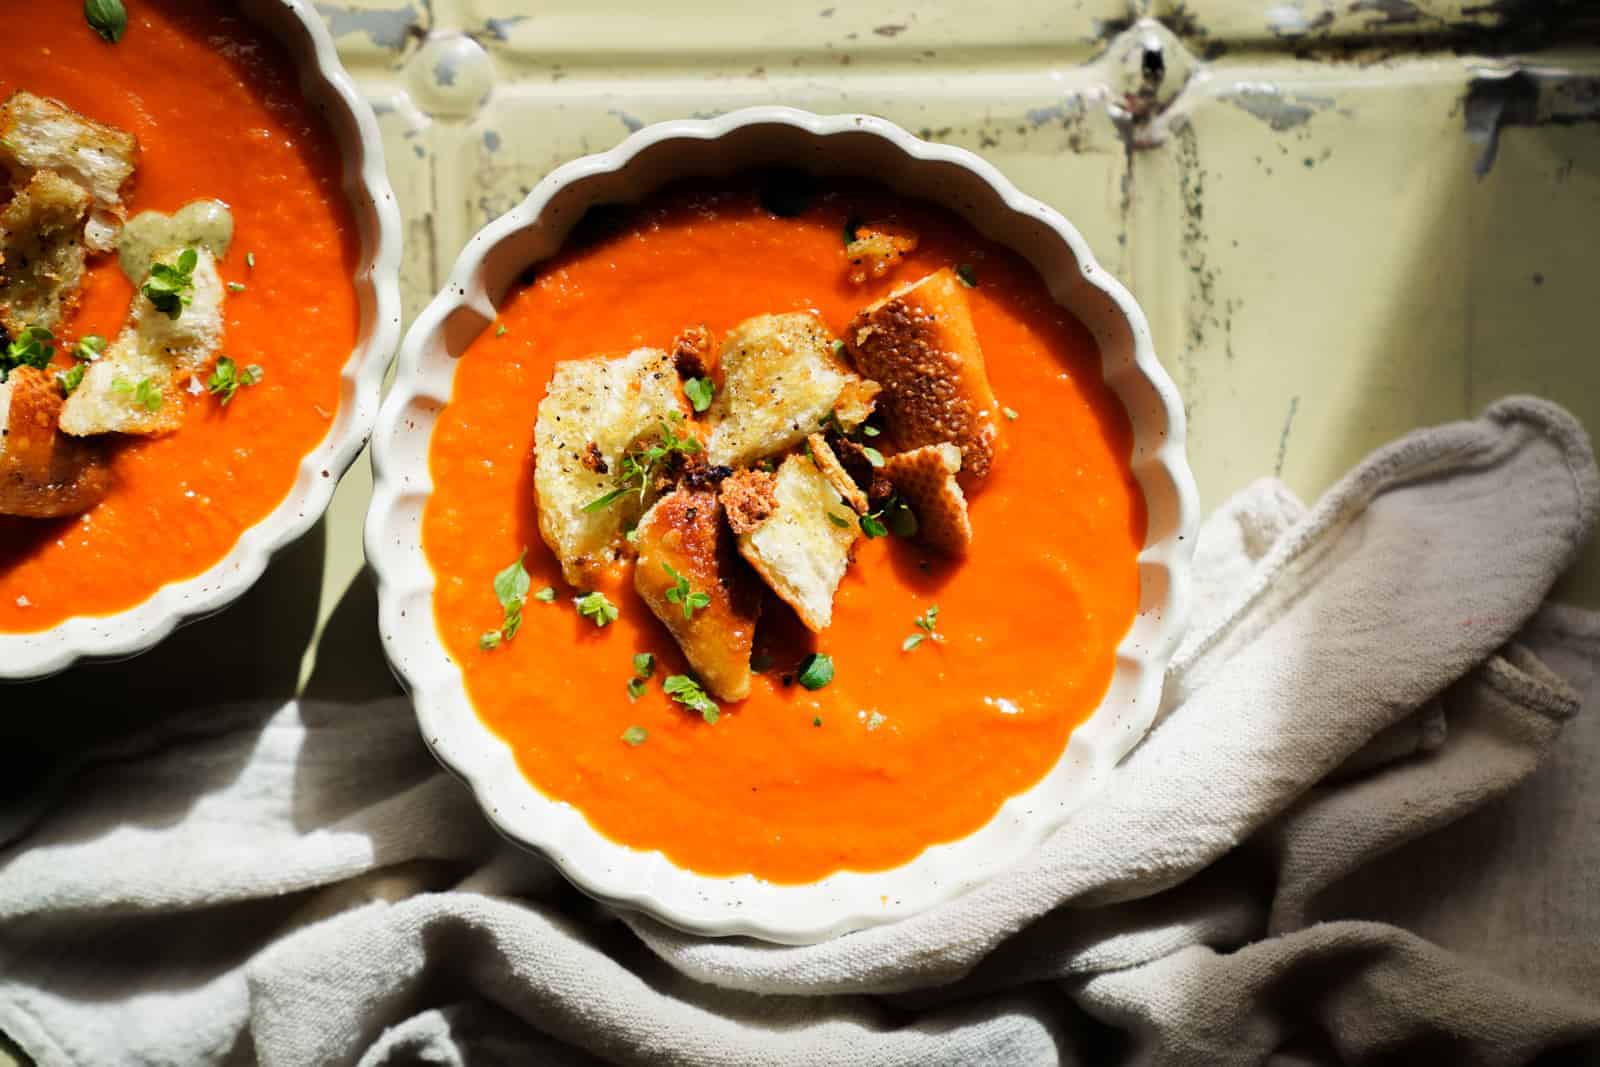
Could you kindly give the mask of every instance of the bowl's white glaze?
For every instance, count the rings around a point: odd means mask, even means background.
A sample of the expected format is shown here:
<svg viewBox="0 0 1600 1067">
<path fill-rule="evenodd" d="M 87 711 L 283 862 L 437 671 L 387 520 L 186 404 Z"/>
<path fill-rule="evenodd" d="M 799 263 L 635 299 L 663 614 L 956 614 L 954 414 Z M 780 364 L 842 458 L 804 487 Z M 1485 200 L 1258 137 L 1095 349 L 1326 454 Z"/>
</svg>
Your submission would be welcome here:
<svg viewBox="0 0 1600 1067">
<path fill-rule="evenodd" d="M 1143 736 L 1156 713 L 1164 667 L 1185 622 L 1197 500 L 1184 452 L 1184 416 L 1176 389 L 1155 358 L 1145 317 L 1125 289 L 1097 264 L 1079 233 L 1054 210 L 1020 193 L 990 165 L 964 150 L 923 142 L 884 120 L 860 115 L 822 116 L 780 107 L 757 107 L 705 121 L 673 121 L 646 127 L 611 151 L 570 162 L 545 177 L 519 206 L 486 227 L 467 244 L 441 294 L 426 308 L 402 344 L 397 382 L 384 405 L 374 437 L 375 493 L 366 530 L 367 553 L 380 584 L 380 626 L 386 652 L 414 698 L 423 735 L 443 764 L 467 782 L 495 826 L 512 840 L 547 855 L 577 886 L 606 901 L 643 910 L 678 928 L 713 935 L 747 935 L 784 943 L 807 943 L 910 915 L 954 896 L 1014 864 L 1065 818 Z M 840 873 L 806 885 L 776 885 L 752 877 L 712 878 L 679 868 L 658 852 L 638 851 L 600 836 L 573 806 L 545 797 L 521 775 L 510 748 L 479 720 L 436 633 L 432 602 L 435 578 L 421 548 L 421 517 L 431 489 L 428 454 L 432 426 L 450 397 L 457 358 L 494 318 L 496 306 L 524 268 L 557 252 L 571 226 L 594 204 L 637 200 L 671 179 L 774 164 L 800 167 L 821 175 L 863 175 L 954 209 L 987 235 L 1019 251 L 1035 265 L 1058 301 L 1091 328 L 1101 348 L 1104 377 L 1127 408 L 1134 431 L 1132 466 L 1147 501 L 1148 535 L 1141 557 L 1141 610 L 1118 652 L 1112 684 L 1097 711 L 1075 731 L 1058 764 L 1032 789 L 1007 801 L 991 822 L 966 838 L 930 848 L 901 868 L 871 873 Z"/>
<path fill-rule="evenodd" d="M 376 417 L 382 381 L 400 333 L 399 270 L 401 221 L 386 171 L 381 139 L 374 115 L 339 62 L 331 37 L 309 0 L 240 0 L 240 8 L 252 21 L 284 44 L 298 70 L 308 100 L 330 126 L 343 158 L 343 188 L 359 228 L 361 241 L 358 268 L 352 279 L 361 301 L 358 341 L 342 370 L 339 410 L 325 438 L 301 461 L 290 493 L 269 515 L 248 529 L 224 558 L 194 578 L 166 585 L 141 604 L 113 615 L 73 617 L 47 630 L 25 634 L 0 634 L 0 680 L 21 680 L 49 675 L 85 658 L 116 659 L 146 651 L 181 625 L 220 611 L 244 594 L 260 577 L 273 555 L 301 537 L 326 511 L 339 478 L 362 451 Z"/>
</svg>

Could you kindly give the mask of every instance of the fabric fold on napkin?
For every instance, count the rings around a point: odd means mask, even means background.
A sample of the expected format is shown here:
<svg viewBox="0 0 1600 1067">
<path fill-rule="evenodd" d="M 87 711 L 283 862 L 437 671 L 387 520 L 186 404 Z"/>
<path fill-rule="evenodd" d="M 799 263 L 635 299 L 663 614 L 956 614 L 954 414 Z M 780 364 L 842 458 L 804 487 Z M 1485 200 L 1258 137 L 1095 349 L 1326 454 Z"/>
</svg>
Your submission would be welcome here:
<svg viewBox="0 0 1600 1067">
<path fill-rule="evenodd" d="M 1170 670 L 1161 719 L 1109 783 L 1018 868 L 917 918 L 807 947 L 700 939 L 586 900 L 544 863 L 497 840 L 462 787 L 432 764 L 404 702 L 217 709 L 104 753 L 26 835 L 0 852 L 0 1026 L 43 1065 L 122 1062 L 263 1064 L 659 1061 L 717 1063 L 1523 1063 L 1542 1055 L 1600 1060 L 1600 725 L 1595 718 L 1600 617 L 1544 601 L 1594 526 L 1600 485 L 1587 439 L 1570 415 L 1543 401 L 1515 397 L 1474 420 L 1415 433 L 1375 453 L 1308 510 L 1276 481 L 1253 484 L 1207 519 L 1195 553 L 1196 616 Z"/>
</svg>

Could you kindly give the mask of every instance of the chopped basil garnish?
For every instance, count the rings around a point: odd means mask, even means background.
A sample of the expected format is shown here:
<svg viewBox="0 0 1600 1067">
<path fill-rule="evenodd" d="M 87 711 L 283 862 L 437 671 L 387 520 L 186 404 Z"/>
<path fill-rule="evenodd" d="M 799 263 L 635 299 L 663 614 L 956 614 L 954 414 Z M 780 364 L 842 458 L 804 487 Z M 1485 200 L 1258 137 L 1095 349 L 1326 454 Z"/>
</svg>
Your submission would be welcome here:
<svg viewBox="0 0 1600 1067">
<path fill-rule="evenodd" d="M 708 607 L 711 601 L 709 593 L 692 591 L 689 580 L 673 569 L 670 565 L 663 563 L 662 567 L 675 583 L 674 587 L 667 590 L 666 599 L 671 603 L 682 605 L 685 620 L 692 619 L 694 611 Z"/>
<path fill-rule="evenodd" d="M 624 742 L 631 746 L 635 747 L 643 743 L 648 737 L 647 731 L 641 727 L 636 725 L 628 727 L 622 734 L 621 738 Z"/>
<path fill-rule="evenodd" d="M 601 592 L 594 592 L 573 599 L 580 616 L 591 619 L 597 627 L 602 628 L 617 619 L 620 614 L 618 607 Z"/>
<path fill-rule="evenodd" d="M 180 255 L 175 266 L 157 262 L 150 267 L 150 276 L 140 289 L 153 306 L 173 319 L 179 318 L 183 309 L 192 303 L 194 292 L 193 272 L 198 264 L 198 254 L 194 248 L 187 248 Z"/>
<path fill-rule="evenodd" d="M 706 411 L 711 404 L 715 393 L 715 385 L 709 378 L 692 378 L 684 383 L 684 390 L 696 414 Z"/>
<path fill-rule="evenodd" d="M 142 378 L 136 383 L 129 381 L 125 378 L 117 377 L 112 380 L 112 390 L 117 394 L 131 397 L 136 404 L 153 413 L 159 411 L 165 402 L 160 388 L 149 378 Z"/>
<path fill-rule="evenodd" d="M 239 388 L 256 385 L 262 378 L 265 372 L 259 365 L 251 364 L 241 370 L 230 357 L 224 356 L 219 358 L 212 374 L 207 381 L 207 387 L 211 394 L 217 397 L 222 406 L 227 406 Z"/>
<path fill-rule="evenodd" d="M 494 576 L 492 586 L 503 612 L 503 620 L 501 628 L 480 635 L 480 649 L 491 650 L 515 637 L 522 623 L 522 612 L 531 583 L 531 579 L 523 565 L 526 554 L 526 548 L 514 562 Z"/>
<path fill-rule="evenodd" d="M 834 679 L 834 666 L 831 657 L 825 653 L 812 653 L 804 659 L 800 665 L 797 679 L 802 686 L 809 690 L 817 690 L 829 684 Z"/>
<path fill-rule="evenodd" d="M 117 44 L 126 32 L 127 16 L 123 3 L 119 0 L 85 0 L 84 13 L 89 26 L 108 43 Z"/>
<path fill-rule="evenodd" d="M 688 708 L 700 713 L 704 721 L 711 725 L 718 721 L 720 710 L 718 705 L 708 696 L 696 680 L 686 675 L 672 675 L 663 681 L 663 690 L 669 697 Z"/>
</svg>

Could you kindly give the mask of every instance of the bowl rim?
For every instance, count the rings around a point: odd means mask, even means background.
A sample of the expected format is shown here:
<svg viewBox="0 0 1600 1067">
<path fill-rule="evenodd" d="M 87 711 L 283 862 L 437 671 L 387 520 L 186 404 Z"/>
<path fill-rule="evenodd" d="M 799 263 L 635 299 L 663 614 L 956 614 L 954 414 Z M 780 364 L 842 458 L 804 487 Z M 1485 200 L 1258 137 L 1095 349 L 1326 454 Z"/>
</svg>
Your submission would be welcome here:
<svg viewBox="0 0 1600 1067">
<path fill-rule="evenodd" d="M 223 558 L 199 574 L 167 584 L 135 606 L 110 615 L 75 615 L 45 630 L 0 634 L 0 682 L 37 680 L 62 671 L 83 660 L 108 661 L 129 658 L 152 648 L 179 627 L 225 610 L 255 584 L 274 556 L 301 538 L 325 514 L 340 479 L 364 449 L 376 420 L 382 384 L 400 335 L 401 216 L 387 174 L 382 139 L 375 114 L 340 61 L 331 34 L 309 0 L 245 0 L 240 6 L 249 19 L 284 46 L 295 66 L 309 107 L 323 113 L 343 158 L 341 188 L 361 232 L 361 256 L 352 280 L 358 292 L 362 328 L 341 372 L 341 404 L 325 437 L 300 460 L 294 484 L 272 512 L 245 530 Z"/>
<path fill-rule="evenodd" d="M 1098 264 L 1079 232 L 1052 208 L 1022 193 L 990 164 L 965 149 L 923 141 L 884 119 L 860 114 L 820 115 L 782 106 L 756 106 L 708 119 L 669 120 L 642 128 L 608 151 L 577 158 L 553 170 L 515 207 L 488 224 L 467 242 L 443 287 L 412 325 L 400 348 L 396 380 L 383 406 L 373 440 L 374 489 L 366 529 L 366 555 L 377 579 L 382 643 L 398 678 L 411 694 L 424 739 L 443 766 L 467 784 L 491 824 L 506 838 L 551 860 L 581 890 L 612 905 L 643 912 L 687 932 L 803 945 L 913 915 L 968 890 L 1016 863 L 1071 813 L 1145 735 L 1157 714 L 1164 670 L 1187 621 L 1190 597 L 1189 566 L 1198 520 L 1198 497 L 1184 451 L 1184 410 L 1176 388 L 1156 359 L 1147 320 L 1129 293 Z M 714 143 L 741 130 L 761 126 L 791 127 L 817 139 L 862 134 L 888 142 L 914 167 L 953 163 L 989 187 L 1003 210 L 1043 224 L 1075 259 L 1081 280 L 1108 298 L 1134 342 L 1130 373 L 1157 401 L 1160 444 L 1131 458 L 1148 504 L 1151 475 L 1170 482 L 1173 522 L 1139 554 L 1142 581 L 1152 568 L 1165 572 L 1164 595 L 1142 610 L 1117 650 L 1116 676 L 1127 667 L 1131 681 L 1119 689 L 1116 680 L 1095 712 L 1075 730 L 1055 767 L 1033 788 L 1008 799 L 986 826 L 959 840 L 931 846 L 905 865 L 877 872 L 842 872 L 796 887 L 745 876 L 711 877 L 676 866 L 659 852 L 631 848 L 602 836 L 571 804 L 545 796 L 519 772 L 510 748 L 478 718 L 436 631 L 431 601 L 436 580 L 422 551 L 418 516 L 433 484 L 427 460 L 433 422 L 449 399 L 456 367 L 445 347 L 447 328 L 463 350 L 494 318 L 505 288 L 485 281 L 491 255 L 534 227 L 558 191 L 590 179 L 618 174 L 664 142 Z M 1075 752 L 1091 773 L 1055 810 L 1021 811 L 1031 796 L 1060 776 Z M 1019 827 L 1001 840 L 1005 853 L 973 866 L 970 843 L 1008 819 Z M 531 264 L 502 254 L 495 268 L 511 278 Z M 1102 347 L 1102 374 L 1128 407 L 1124 392 Z M 1125 697 L 1116 715 L 1103 714 L 1117 691 Z M 464 311 L 472 329 L 454 328 Z"/>
</svg>

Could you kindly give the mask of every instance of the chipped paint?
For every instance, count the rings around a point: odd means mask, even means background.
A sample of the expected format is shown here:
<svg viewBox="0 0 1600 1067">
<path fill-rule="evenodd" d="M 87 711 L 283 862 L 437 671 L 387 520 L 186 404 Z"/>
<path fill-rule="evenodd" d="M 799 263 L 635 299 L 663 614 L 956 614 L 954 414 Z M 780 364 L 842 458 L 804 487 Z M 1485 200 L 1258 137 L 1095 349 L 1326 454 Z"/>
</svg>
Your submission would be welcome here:
<svg viewBox="0 0 1600 1067">
<path fill-rule="evenodd" d="M 316 9 L 326 19 L 333 37 L 338 38 L 350 34 L 364 34 L 375 46 L 396 51 L 402 50 L 414 27 L 420 27 L 419 13 L 410 6 L 386 9 L 358 9 L 330 4 L 317 4 Z"/>
<path fill-rule="evenodd" d="M 1331 98 L 1302 94 L 1284 95 L 1277 86 L 1269 83 L 1242 83 L 1225 97 L 1237 107 L 1266 122 L 1274 131 L 1283 132 L 1304 125 L 1318 112 L 1334 107 L 1335 101 Z"/>
<path fill-rule="evenodd" d="M 1279 439 L 1273 477 L 1281 477 L 1283 470 L 1292 427 L 1300 404 L 1300 396 L 1296 395 L 1291 398 Z"/>
<path fill-rule="evenodd" d="M 1570 125 L 1600 121 L 1600 77 L 1568 75 L 1544 70 L 1517 69 L 1506 73 L 1481 74 L 1470 81 L 1462 106 L 1464 126 L 1468 140 L 1481 147 L 1472 168 L 1480 180 L 1491 171 L 1498 153 L 1501 130 L 1508 126 Z"/>
<path fill-rule="evenodd" d="M 487 35 L 498 41 L 505 42 L 510 39 L 510 31 L 518 25 L 528 20 L 531 16 L 523 15 L 486 19 L 485 30 Z"/>
<path fill-rule="evenodd" d="M 636 117 L 620 109 L 608 109 L 607 114 L 614 116 L 620 121 L 629 132 L 636 132 L 644 127 L 645 123 Z"/>
<path fill-rule="evenodd" d="M 885 24 L 873 28 L 872 32 L 876 35 L 888 38 L 892 38 L 909 28 L 906 24 Z"/>
<path fill-rule="evenodd" d="M 483 142 L 487 150 L 491 152 L 497 152 L 501 146 L 501 138 L 498 132 L 493 130 L 485 130 L 483 134 Z"/>
</svg>

